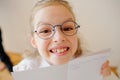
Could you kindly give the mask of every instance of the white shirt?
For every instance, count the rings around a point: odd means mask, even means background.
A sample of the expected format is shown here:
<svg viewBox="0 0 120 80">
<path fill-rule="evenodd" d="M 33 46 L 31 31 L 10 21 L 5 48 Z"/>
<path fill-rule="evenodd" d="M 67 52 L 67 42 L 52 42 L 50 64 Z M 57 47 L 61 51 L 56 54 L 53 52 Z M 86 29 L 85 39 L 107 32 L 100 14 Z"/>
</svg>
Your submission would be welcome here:
<svg viewBox="0 0 120 80">
<path fill-rule="evenodd" d="M 47 67 L 51 66 L 49 65 L 51 64 L 48 64 L 45 60 L 40 58 L 41 57 L 38 57 L 34 58 L 26 58 L 24 59 L 19 63 L 13 67 L 13 71 L 15 72 L 20 71 L 30 70 L 38 68 Z"/>
</svg>

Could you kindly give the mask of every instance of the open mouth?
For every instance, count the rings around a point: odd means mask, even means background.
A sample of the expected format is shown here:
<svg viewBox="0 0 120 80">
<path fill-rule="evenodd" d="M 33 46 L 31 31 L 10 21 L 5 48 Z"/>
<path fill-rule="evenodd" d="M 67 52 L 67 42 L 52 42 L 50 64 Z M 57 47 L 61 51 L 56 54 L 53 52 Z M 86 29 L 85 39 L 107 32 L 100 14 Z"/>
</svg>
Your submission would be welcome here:
<svg viewBox="0 0 120 80">
<path fill-rule="evenodd" d="M 64 47 L 60 48 L 55 48 L 50 50 L 51 53 L 58 54 L 63 54 L 69 50 L 69 47 Z"/>
</svg>

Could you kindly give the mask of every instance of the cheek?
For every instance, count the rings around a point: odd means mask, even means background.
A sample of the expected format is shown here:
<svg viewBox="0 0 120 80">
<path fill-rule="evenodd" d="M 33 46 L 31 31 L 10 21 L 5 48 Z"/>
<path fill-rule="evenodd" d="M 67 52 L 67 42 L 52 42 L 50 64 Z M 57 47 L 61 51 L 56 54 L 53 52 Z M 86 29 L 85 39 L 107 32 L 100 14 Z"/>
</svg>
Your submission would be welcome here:
<svg viewBox="0 0 120 80">
<path fill-rule="evenodd" d="M 44 41 L 38 43 L 38 48 L 39 52 L 47 52 L 48 48 L 48 42 Z"/>
<path fill-rule="evenodd" d="M 76 45 L 78 42 L 78 38 L 76 34 L 75 36 L 71 36 L 70 40 L 71 40 L 72 43 Z"/>
<path fill-rule="evenodd" d="M 48 48 L 49 44 L 47 41 L 42 41 L 38 43 L 38 48 L 37 48 L 40 55 L 45 58 L 49 57 L 49 52 Z"/>
<path fill-rule="evenodd" d="M 48 40 L 44 40 L 39 38 L 35 40 L 37 41 L 36 42 L 37 48 L 40 54 L 43 53 L 49 52 L 48 51 L 49 41 Z"/>
<path fill-rule="evenodd" d="M 73 52 L 75 53 L 78 47 L 78 40 L 77 36 L 73 37 L 72 36 L 71 40 Z"/>
</svg>

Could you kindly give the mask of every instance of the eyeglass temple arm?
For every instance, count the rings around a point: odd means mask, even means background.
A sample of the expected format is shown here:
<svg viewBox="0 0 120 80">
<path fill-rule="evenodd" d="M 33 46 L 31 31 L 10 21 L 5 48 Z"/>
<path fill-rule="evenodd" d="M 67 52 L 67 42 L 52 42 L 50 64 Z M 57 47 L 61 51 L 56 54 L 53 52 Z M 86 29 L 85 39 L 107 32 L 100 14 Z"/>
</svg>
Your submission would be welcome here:
<svg viewBox="0 0 120 80">
<path fill-rule="evenodd" d="M 76 28 L 80 28 L 80 24 L 79 26 L 78 24 Z"/>
</svg>

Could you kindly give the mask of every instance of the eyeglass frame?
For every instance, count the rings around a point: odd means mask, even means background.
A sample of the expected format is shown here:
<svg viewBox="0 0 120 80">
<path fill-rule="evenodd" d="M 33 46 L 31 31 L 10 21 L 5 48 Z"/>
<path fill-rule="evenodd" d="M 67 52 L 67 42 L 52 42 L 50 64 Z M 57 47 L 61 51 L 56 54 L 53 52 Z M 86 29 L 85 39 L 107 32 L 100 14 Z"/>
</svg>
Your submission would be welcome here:
<svg viewBox="0 0 120 80">
<path fill-rule="evenodd" d="M 60 27 L 61 32 L 63 32 L 64 35 L 69 36 L 71 36 L 77 33 L 78 29 L 79 27 L 80 29 L 80 25 L 78 25 L 75 21 L 71 20 L 68 20 L 66 21 L 61 24 L 54 25 L 50 24 L 48 24 L 52 26 L 50 26 L 52 29 L 53 34 L 51 34 L 51 36 L 47 38 L 43 38 L 38 35 L 37 30 L 39 26 L 36 28 L 37 29 L 33 31 L 37 34 L 38 37 L 45 40 L 49 39 L 53 37 L 55 33 L 56 32 L 55 27 Z M 75 29 L 77 29 L 75 33 L 71 35 L 68 35 L 64 33 L 64 31 L 62 31 L 62 28 L 63 24 L 67 23 L 65 22 L 72 22 L 76 25 Z"/>
</svg>

